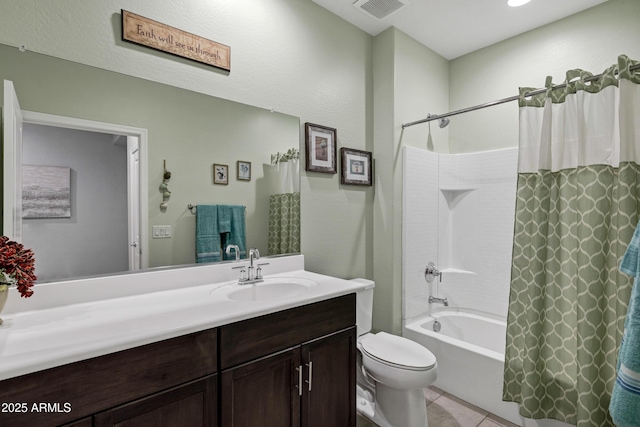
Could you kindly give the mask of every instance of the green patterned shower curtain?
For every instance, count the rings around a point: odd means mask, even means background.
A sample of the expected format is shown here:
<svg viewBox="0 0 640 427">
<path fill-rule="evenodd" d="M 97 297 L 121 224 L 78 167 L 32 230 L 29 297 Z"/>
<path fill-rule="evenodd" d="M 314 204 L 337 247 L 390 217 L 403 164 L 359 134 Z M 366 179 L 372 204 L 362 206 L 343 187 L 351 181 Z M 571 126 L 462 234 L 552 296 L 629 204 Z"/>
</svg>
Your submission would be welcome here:
<svg viewBox="0 0 640 427">
<path fill-rule="evenodd" d="M 283 194 L 270 195 L 268 255 L 300 253 L 300 193 L 287 193 Z"/>
<path fill-rule="evenodd" d="M 272 185 L 272 192 L 269 203 L 268 255 L 300 253 L 300 204 L 299 175 L 299 152 L 295 149 L 291 149 L 283 154 L 279 153 L 272 155 L 270 180 Z"/>
<path fill-rule="evenodd" d="M 618 271 L 619 264 L 636 226 L 640 209 L 640 74 L 628 70 L 636 63 L 621 55 L 617 64 L 606 70 L 601 79 L 590 82 L 584 79 L 592 75 L 581 70 L 567 72 L 566 88 L 551 90 L 551 80 L 547 79 L 547 93 L 524 99 L 524 94 L 533 89 L 521 88 L 520 111 L 519 165 L 503 392 L 503 400 L 520 403 L 520 415 L 529 418 L 552 418 L 582 427 L 613 426 L 608 409 L 616 374 L 615 367 L 632 283 L 632 279 Z"/>
</svg>

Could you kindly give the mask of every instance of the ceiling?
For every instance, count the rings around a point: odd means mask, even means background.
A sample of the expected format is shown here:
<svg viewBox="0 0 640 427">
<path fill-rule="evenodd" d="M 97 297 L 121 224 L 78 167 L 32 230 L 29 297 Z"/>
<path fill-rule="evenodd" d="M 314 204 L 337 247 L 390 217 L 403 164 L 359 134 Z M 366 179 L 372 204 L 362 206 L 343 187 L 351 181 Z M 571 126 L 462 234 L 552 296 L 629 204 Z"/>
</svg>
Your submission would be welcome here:
<svg viewBox="0 0 640 427">
<path fill-rule="evenodd" d="M 524 6 L 513 8 L 506 5 L 506 0 L 369 0 L 370 5 L 378 6 L 382 4 L 397 2 L 408 3 L 380 20 L 354 6 L 355 0 L 313 0 L 314 2 L 374 36 L 388 28 L 394 26 L 442 56 L 450 60 L 560 19 L 605 2 L 605 0 L 533 0 Z"/>
</svg>

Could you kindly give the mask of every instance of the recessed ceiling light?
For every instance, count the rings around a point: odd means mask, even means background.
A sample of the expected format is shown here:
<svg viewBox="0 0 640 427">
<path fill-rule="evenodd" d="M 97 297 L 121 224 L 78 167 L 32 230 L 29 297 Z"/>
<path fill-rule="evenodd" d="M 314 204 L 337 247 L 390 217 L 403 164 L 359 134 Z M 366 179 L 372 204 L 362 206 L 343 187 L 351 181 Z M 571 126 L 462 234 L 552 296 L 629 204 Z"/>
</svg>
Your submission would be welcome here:
<svg viewBox="0 0 640 427">
<path fill-rule="evenodd" d="M 530 2 L 530 0 L 508 0 L 507 5 L 513 7 L 517 7 L 521 6 Z"/>
</svg>

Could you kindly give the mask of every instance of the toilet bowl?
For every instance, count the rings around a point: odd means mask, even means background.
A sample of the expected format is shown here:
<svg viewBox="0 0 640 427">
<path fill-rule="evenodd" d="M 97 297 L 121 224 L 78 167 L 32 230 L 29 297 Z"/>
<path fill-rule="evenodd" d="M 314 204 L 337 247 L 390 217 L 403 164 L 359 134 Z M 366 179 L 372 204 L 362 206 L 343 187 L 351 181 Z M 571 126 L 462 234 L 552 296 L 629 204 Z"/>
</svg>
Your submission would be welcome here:
<svg viewBox="0 0 640 427">
<path fill-rule="evenodd" d="M 363 415 L 381 427 L 427 427 L 426 403 L 423 390 L 437 379 L 437 362 L 435 356 L 423 346 L 408 339 L 384 332 L 370 333 L 374 282 L 363 279 L 353 279 L 369 286 L 357 293 L 357 324 L 359 337 L 357 346 L 359 351 L 357 380 L 358 384 L 356 409 Z"/>
</svg>

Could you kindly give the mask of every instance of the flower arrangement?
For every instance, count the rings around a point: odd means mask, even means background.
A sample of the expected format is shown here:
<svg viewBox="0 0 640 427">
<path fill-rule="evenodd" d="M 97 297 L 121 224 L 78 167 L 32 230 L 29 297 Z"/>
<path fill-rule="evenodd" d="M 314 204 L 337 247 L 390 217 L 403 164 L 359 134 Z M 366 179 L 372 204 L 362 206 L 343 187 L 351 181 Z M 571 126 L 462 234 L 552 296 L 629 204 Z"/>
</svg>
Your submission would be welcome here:
<svg viewBox="0 0 640 427">
<path fill-rule="evenodd" d="M 33 251 L 30 249 L 25 249 L 23 245 L 11 240 L 5 236 L 0 236 L 0 291 L 5 291 L 10 285 L 16 285 L 22 297 L 27 298 L 33 294 L 32 288 L 36 279 L 35 270 L 34 266 L 35 262 Z"/>
</svg>

